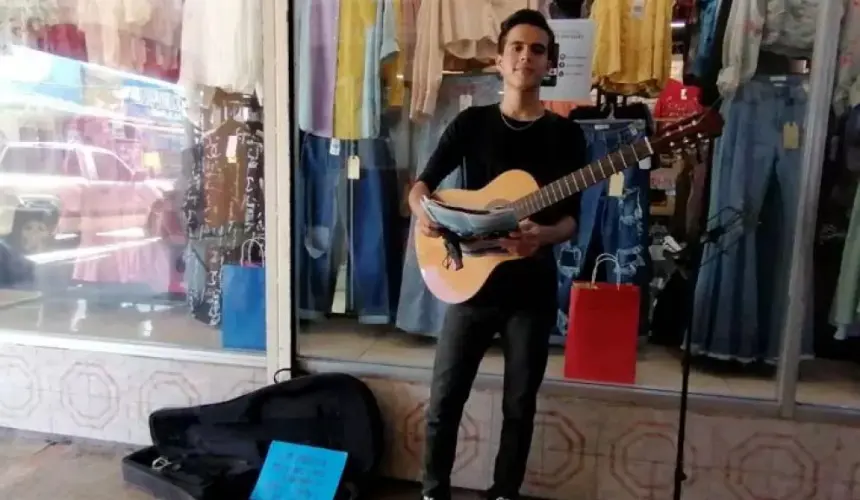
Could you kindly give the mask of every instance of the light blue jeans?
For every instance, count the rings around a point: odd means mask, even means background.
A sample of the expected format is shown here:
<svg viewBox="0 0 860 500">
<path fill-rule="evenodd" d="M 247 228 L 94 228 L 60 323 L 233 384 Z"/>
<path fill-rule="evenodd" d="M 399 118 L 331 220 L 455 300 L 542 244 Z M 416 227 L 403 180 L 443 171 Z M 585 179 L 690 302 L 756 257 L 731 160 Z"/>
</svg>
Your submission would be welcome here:
<svg viewBox="0 0 860 500">
<path fill-rule="evenodd" d="M 692 348 L 695 353 L 721 359 L 729 359 L 745 362 L 776 359 L 779 353 L 781 332 L 788 302 L 790 256 L 793 245 L 795 212 L 799 197 L 801 168 L 801 149 L 785 139 L 792 126 L 797 125 L 797 135 L 802 141 L 807 94 L 799 78 L 777 83 L 766 77 L 757 77 L 742 86 L 732 98 L 724 103 L 721 111 L 726 120 L 723 135 L 716 143 L 711 174 L 708 230 L 723 225 L 731 228 L 717 243 L 707 244 L 703 250 L 702 265 L 697 282 L 693 315 Z M 802 354 L 812 354 L 812 310 L 806 316 Z M 741 211 L 744 221 L 736 224 L 737 214 L 725 208 Z"/>
</svg>

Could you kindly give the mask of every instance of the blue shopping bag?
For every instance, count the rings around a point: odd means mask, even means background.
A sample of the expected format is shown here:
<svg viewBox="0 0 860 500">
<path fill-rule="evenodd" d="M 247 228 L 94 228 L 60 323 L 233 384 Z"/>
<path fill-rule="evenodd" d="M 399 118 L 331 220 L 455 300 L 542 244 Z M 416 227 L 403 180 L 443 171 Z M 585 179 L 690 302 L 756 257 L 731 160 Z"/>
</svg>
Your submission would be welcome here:
<svg viewBox="0 0 860 500">
<path fill-rule="evenodd" d="M 270 446 L 257 482 L 251 496 L 251 500 L 334 500 L 347 461 L 347 453 L 343 452 L 277 441 L 273 441 Z"/>
<path fill-rule="evenodd" d="M 226 264 L 222 267 L 221 284 L 222 320 L 221 324 L 222 344 L 224 348 L 262 351 L 266 350 L 265 265 L 251 264 L 249 257 L 251 248 L 256 245 L 260 248 L 262 256 L 263 244 L 260 240 L 254 239 L 243 243 L 238 264 Z"/>
</svg>

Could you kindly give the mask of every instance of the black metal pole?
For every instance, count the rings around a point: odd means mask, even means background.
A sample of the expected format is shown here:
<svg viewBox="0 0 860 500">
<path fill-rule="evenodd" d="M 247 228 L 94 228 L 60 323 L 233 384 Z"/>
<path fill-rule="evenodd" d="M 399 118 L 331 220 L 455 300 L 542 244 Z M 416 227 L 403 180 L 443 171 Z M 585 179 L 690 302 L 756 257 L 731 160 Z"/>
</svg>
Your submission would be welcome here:
<svg viewBox="0 0 860 500">
<path fill-rule="evenodd" d="M 684 458 L 687 416 L 689 393 L 689 381 L 691 372 L 692 356 L 691 345 L 693 317 L 693 308 L 691 303 L 688 312 L 688 322 L 683 335 L 682 376 L 682 384 L 680 398 L 678 427 L 676 443 L 677 449 L 674 479 L 674 487 L 673 500 L 681 500 L 682 496 L 683 483 L 687 478 L 684 468 Z M 696 282 L 688 266 L 683 272 L 687 275 L 688 285 L 688 297 L 692 302 L 695 293 L 695 286 Z M 693 255 L 698 257 L 698 247 Z"/>
<path fill-rule="evenodd" d="M 674 485 L 673 500 L 682 500 L 683 483 L 688 478 L 684 470 L 685 462 L 685 449 L 686 429 L 689 395 L 689 384 L 692 362 L 692 352 L 691 348 L 696 284 L 698 272 L 694 272 L 699 266 L 704 246 L 708 240 L 708 227 L 711 220 L 707 211 L 711 189 L 704 189 L 702 204 L 704 210 L 699 218 L 700 224 L 699 234 L 689 239 L 692 248 L 688 248 L 686 252 L 688 259 L 684 262 L 675 261 L 680 273 L 686 276 L 688 283 L 687 324 L 682 339 L 682 383 L 679 406 L 679 417 L 676 441 L 676 460 L 674 476 Z M 709 188 L 712 174 L 714 144 L 709 142 L 705 159 L 707 167 L 705 185 Z M 715 216 L 718 221 L 723 209 Z"/>
</svg>

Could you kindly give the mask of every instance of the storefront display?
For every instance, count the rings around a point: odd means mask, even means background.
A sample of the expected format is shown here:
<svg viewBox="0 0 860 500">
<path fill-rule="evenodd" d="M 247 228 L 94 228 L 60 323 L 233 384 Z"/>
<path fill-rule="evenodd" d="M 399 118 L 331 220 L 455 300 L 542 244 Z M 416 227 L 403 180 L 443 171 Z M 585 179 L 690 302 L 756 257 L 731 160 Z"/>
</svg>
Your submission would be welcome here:
<svg viewBox="0 0 860 500">
<path fill-rule="evenodd" d="M 857 337 L 858 307 L 860 296 L 857 286 L 858 270 L 857 249 L 857 232 L 860 227 L 860 207 L 857 196 L 857 181 L 855 176 L 857 171 L 857 150 L 855 146 L 858 136 L 857 124 L 860 113 L 859 102 L 852 102 L 852 108 L 835 128 L 835 140 L 830 153 L 828 166 L 835 171 L 829 175 L 829 182 L 823 182 L 823 194 L 821 215 L 820 246 L 837 244 L 841 249 L 841 257 L 829 317 L 830 322 L 836 329 L 834 339 L 842 341 Z M 826 294 L 829 290 L 823 289 L 819 293 Z M 854 197 L 849 196 L 852 191 L 856 191 Z"/>
<path fill-rule="evenodd" d="M 286 74 L 286 61 L 264 50 L 261 39 L 286 32 L 287 3 L 264 0 L 245 2 L 197 2 L 177 0 L 17 0 L 0 4 L 0 298 L 0 371 L 10 374 L 0 395 L 0 427 L 126 443 L 153 444 L 147 423 L 156 410 L 226 401 L 266 385 L 278 369 L 291 369 L 292 355 L 288 338 L 277 330 L 288 322 L 288 289 L 274 281 L 280 259 L 265 254 L 276 255 L 278 226 L 270 198 L 278 200 L 276 160 L 279 145 L 263 111 L 263 59 Z M 286 97 L 271 80 L 264 83 L 271 94 Z M 289 220 L 287 203 L 283 210 L 282 221 Z"/>
<path fill-rule="evenodd" d="M 32 329 L 48 333 L 77 334 L 91 325 L 88 335 L 113 337 L 203 348 L 224 348 L 220 333 L 225 283 L 220 280 L 223 266 L 239 263 L 242 244 L 250 240 L 261 242 L 255 251 L 245 256 L 244 265 L 261 263 L 266 231 L 264 189 L 262 0 L 241 3 L 169 0 L 143 0 L 112 2 L 38 0 L 0 6 L 0 88 L 4 89 L 3 107 L 33 122 L 51 123 L 51 134 L 41 130 L 16 134 L 20 140 L 0 146 L 0 175 L 14 174 L 0 184 L 22 201 L 23 207 L 11 207 L 13 220 L 36 204 L 56 206 L 59 215 L 56 225 L 13 222 L 3 242 L 37 263 L 32 278 L 14 284 L 15 288 L 38 289 L 40 299 L 15 308 L 0 310 L 4 323 L 22 331 Z M 233 300 L 247 300 L 242 294 L 232 294 Z"/>
<path fill-rule="evenodd" d="M 811 53 L 811 39 L 783 35 L 797 26 L 795 13 L 767 24 L 757 62 L 737 59 L 753 45 L 740 45 L 734 30 L 739 26 L 743 2 L 646 3 L 629 6 L 606 4 L 512 1 L 486 9 L 487 24 L 454 26 L 454 11 L 477 8 L 455 0 L 326 1 L 308 2 L 297 12 L 298 122 L 301 132 L 295 195 L 299 206 L 293 232 L 299 265 L 298 298 L 306 346 L 301 354 L 314 357 L 317 331 L 350 329 L 341 319 L 326 326 L 325 318 L 343 313 L 384 329 L 369 349 L 361 331 L 344 337 L 343 356 L 398 364 L 413 356 L 424 367 L 432 357 L 432 347 L 400 336 L 436 337 L 447 307 L 428 291 L 416 261 L 412 226 L 395 207 L 405 204 L 403 178 L 415 179 L 450 121 L 464 108 L 498 103 L 502 88 L 493 64 L 498 20 L 519 8 L 541 8 L 557 20 L 589 18 L 595 27 L 592 70 L 596 102 L 546 102 L 546 108 L 576 121 L 589 133 L 589 154 L 596 158 L 640 137 L 651 137 L 718 101 L 726 125 L 722 138 L 685 153 L 654 158 L 650 167 L 628 171 L 619 187 L 601 182 L 584 193 L 577 237 L 555 248 L 560 277 L 554 345 L 564 345 L 572 282 L 591 276 L 596 255 L 607 251 L 619 259 L 619 269 L 599 269 L 597 279 L 635 284 L 641 290 L 640 345 L 655 355 L 640 357 L 642 375 L 656 369 L 673 371 L 671 357 L 650 367 L 663 348 L 677 349 L 692 314 L 693 348 L 701 360 L 741 361 L 740 375 L 758 362 L 773 363 L 778 358 L 792 241 L 805 116 L 808 78 L 795 60 Z M 688 295 L 661 251 L 668 240 L 686 246 L 719 223 L 737 222 L 738 217 L 750 223 L 734 226 L 719 245 L 705 245 L 693 303 L 683 307 Z M 390 161 L 365 160 L 361 140 L 375 140 Z M 383 187 L 372 204 L 358 201 L 363 182 Z M 444 180 L 443 187 L 459 187 L 470 168 L 465 164 Z M 815 356 L 811 308 L 802 359 Z M 367 33 L 357 37 L 344 27 L 344 16 L 361 20 Z M 561 377 L 560 350 L 552 353 L 548 377 Z M 360 241 L 372 234 L 378 249 L 369 262 Z M 368 314 L 365 302 L 376 303 L 387 296 L 383 315 Z M 853 8 L 845 16 L 842 48 L 853 30 Z M 663 384 L 646 375 L 639 384 Z M 379 184 L 373 179 L 388 172 L 388 181 Z M 343 109 L 354 110 L 347 118 L 337 118 Z M 636 56 L 622 48 L 638 46 Z M 852 70 L 842 65 L 842 80 Z M 843 47 L 840 61 L 851 57 Z"/>
</svg>

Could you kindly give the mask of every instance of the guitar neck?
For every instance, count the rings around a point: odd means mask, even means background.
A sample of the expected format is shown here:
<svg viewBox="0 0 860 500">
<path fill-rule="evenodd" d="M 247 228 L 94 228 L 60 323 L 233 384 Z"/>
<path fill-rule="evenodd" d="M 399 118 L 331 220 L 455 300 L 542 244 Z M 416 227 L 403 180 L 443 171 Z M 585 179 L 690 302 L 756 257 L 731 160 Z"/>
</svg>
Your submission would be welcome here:
<svg viewBox="0 0 860 500">
<path fill-rule="evenodd" d="M 632 144 L 623 146 L 617 151 L 597 160 L 574 172 L 546 185 L 537 191 L 515 201 L 511 205 L 515 210 L 520 219 L 525 219 L 584 190 L 616 173 L 637 165 L 640 160 L 651 157 L 654 153 L 652 146 L 647 138 L 643 138 Z"/>
</svg>

